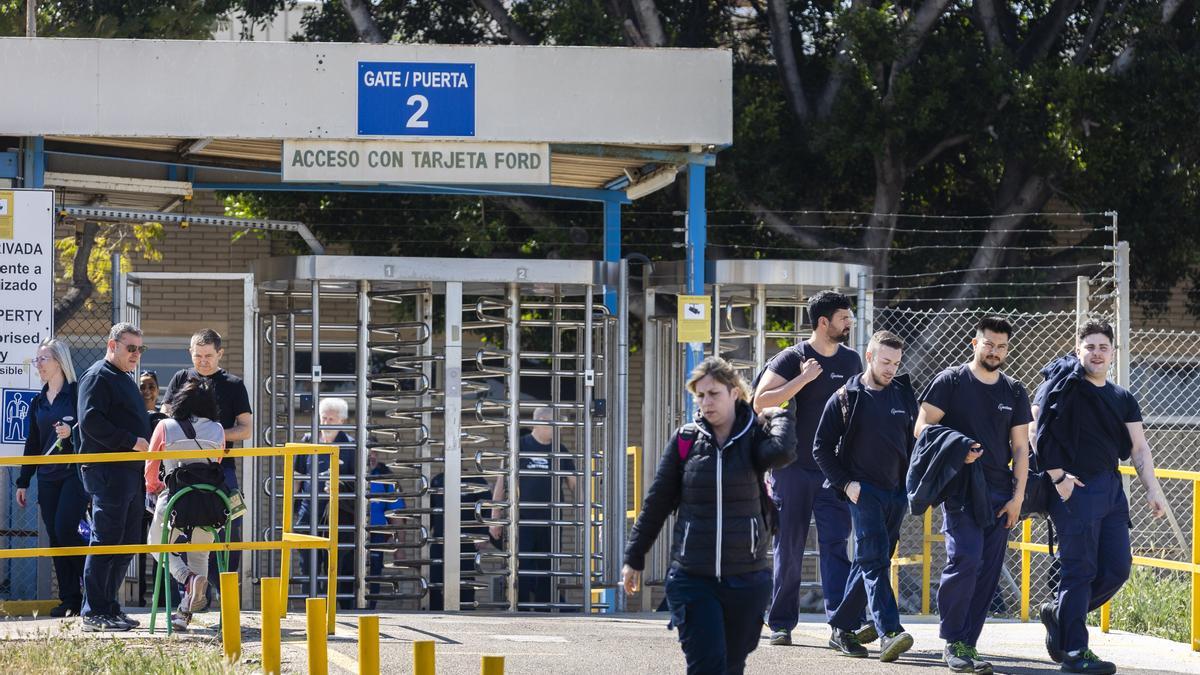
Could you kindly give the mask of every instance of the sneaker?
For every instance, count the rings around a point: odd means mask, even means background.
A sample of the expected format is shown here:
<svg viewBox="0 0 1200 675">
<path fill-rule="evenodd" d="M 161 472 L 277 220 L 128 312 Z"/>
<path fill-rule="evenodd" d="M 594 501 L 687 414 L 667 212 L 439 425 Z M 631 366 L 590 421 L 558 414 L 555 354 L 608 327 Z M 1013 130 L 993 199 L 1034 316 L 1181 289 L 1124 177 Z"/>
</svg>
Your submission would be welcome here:
<svg viewBox="0 0 1200 675">
<path fill-rule="evenodd" d="M 954 673 L 972 673 L 978 675 L 990 675 L 993 671 L 992 664 L 986 661 L 981 660 L 977 651 L 973 646 L 961 641 L 946 644 L 944 652 L 944 660 L 948 668 Z"/>
<path fill-rule="evenodd" d="M 860 644 L 865 645 L 869 644 L 877 640 L 879 636 L 876 627 L 872 624 L 867 624 L 866 626 L 855 633 L 857 639 Z"/>
<path fill-rule="evenodd" d="M 1115 663 L 1100 660 L 1090 649 L 1086 649 L 1081 652 L 1073 652 L 1066 655 L 1060 668 L 1061 672 L 1070 673 L 1082 673 L 1092 675 L 1112 675 L 1116 673 Z"/>
<path fill-rule="evenodd" d="M 1056 613 L 1056 606 L 1051 603 L 1044 603 L 1040 609 L 1040 620 L 1046 629 L 1045 646 L 1049 656 L 1055 663 L 1062 663 L 1066 656 L 1062 650 L 1058 642 L 1059 628 Z"/>
<path fill-rule="evenodd" d="M 893 631 L 884 635 L 881 639 L 881 649 L 879 658 L 881 662 L 893 662 L 902 654 L 910 649 L 913 645 L 914 640 L 912 636 L 906 632 L 898 631 Z"/>
<path fill-rule="evenodd" d="M 140 621 L 134 619 L 123 611 L 119 611 L 116 615 L 110 617 L 114 622 L 123 623 L 130 629 L 141 627 Z"/>
<path fill-rule="evenodd" d="M 84 616 L 80 626 L 84 632 L 124 632 L 130 630 L 129 626 L 111 617 L 102 615 Z"/>
<path fill-rule="evenodd" d="M 62 618 L 80 615 L 80 607 L 76 605 L 70 605 L 66 603 L 62 603 L 49 611 L 49 616 L 53 618 Z"/>
<path fill-rule="evenodd" d="M 839 651 L 844 655 L 856 658 L 864 658 L 868 656 L 868 650 L 859 643 L 855 632 L 842 630 L 834 628 L 829 643 L 830 647 Z"/>
<path fill-rule="evenodd" d="M 172 629 L 177 632 L 186 632 L 192 618 L 192 614 L 189 612 L 184 612 L 180 611 L 173 614 L 171 621 Z"/>
<path fill-rule="evenodd" d="M 180 608 L 190 613 L 194 613 L 200 609 L 200 605 L 204 604 L 205 591 L 208 585 L 208 581 L 206 577 L 193 574 L 188 580 L 185 586 L 185 598 L 190 599 L 190 603 L 186 604 L 181 600 Z"/>
<path fill-rule="evenodd" d="M 769 640 L 769 645 L 780 646 L 787 646 L 792 645 L 791 631 L 786 629 L 772 629 Z"/>
</svg>

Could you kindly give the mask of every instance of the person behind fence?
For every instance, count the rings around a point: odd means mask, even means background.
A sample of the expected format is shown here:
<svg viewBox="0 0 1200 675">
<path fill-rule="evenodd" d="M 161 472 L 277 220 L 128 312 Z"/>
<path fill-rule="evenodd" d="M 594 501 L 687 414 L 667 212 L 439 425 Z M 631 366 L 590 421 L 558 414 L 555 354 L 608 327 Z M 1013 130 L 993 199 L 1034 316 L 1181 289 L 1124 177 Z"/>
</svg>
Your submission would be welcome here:
<svg viewBox="0 0 1200 675">
<path fill-rule="evenodd" d="M 969 363 L 951 367 L 938 374 L 923 394 L 915 433 L 939 426 L 958 432 L 969 446 L 961 466 L 978 462 L 982 470 L 982 485 L 970 480 L 971 472 L 950 466 L 955 476 L 944 489 L 943 511 L 946 559 L 937 594 L 941 638 L 946 641 L 942 658 L 953 673 L 992 673 L 992 665 L 978 656 L 977 645 L 1003 569 L 1009 532 L 1019 521 L 1028 470 L 1028 424 L 1032 418 L 1025 385 L 1003 373 L 1013 331 L 1010 322 L 999 316 L 985 316 L 978 322 L 972 339 L 973 357 Z M 972 507 L 972 490 L 977 490 L 986 507 L 979 519 Z"/>
<path fill-rule="evenodd" d="M 753 403 L 756 410 L 786 404 L 796 417 L 797 459 L 792 465 L 771 472 L 769 480 L 778 510 L 779 525 L 774 544 L 773 594 L 767 622 L 771 632 L 770 645 L 791 645 L 791 632 L 799 620 L 803 559 L 811 520 L 815 517 L 819 550 L 820 579 L 827 617 L 839 605 L 851 565 L 846 550 L 852 521 L 846 503 L 834 490 L 823 487 L 825 479 L 812 457 L 813 441 L 822 409 L 832 393 L 862 371 L 860 356 L 845 346 L 854 322 L 849 298 L 828 289 L 811 296 L 807 310 L 813 328 L 811 337 L 779 353 L 767 365 L 757 381 Z M 868 625 L 861 638 L 867 643 L 876 639 Z"/>
<path fill-rule="evenodd" d="M 1040 617 L 1047 630 L 1046 647 L 1051 659 L 1062 664 L 1062 672 L 1105 674 L 1117 672 L 1114 664 L 1100 659 L 1088 646 L 1087 614 L 1109 601 L 1129 577 L 1131 563 L 1129 506 L 1118 469 L 1120 461 L 1129 459 L 1145 489 L 1147 502 L 1154 517 L 1163 517 L 1169 508 L 1154 472 L 1152 453 L 1145 432 L 1140 406 L 1132 392 L 1106 379 L 1117 349 L 1111 324 L 1093 319 L 1080 327 L 1075 353 L 1056 360 L 1041 371 L 1045 379 L 1035 396 L 1037 466 L 1055 488 L 1049 499 L 1049 513 L 1059 538 L 1056 554 L 1062 570 L 1056 601 L 1041 606 Z"/>
<path fill-rule="evenodd" d="M 554 501 L 553 487 L 556 471 L 573 472 L 576 465 L 561 442 L 556 450 L 553 446 L 553 430 L 554 410 L 548 406 L 541 406 L 534 410 L 533 419 L 535 423 L 531 431 L 520 438 L 519 457 L 521 474 L 518 485 L 518 498 L 521 503 L 550 503 Z M 517 530 L 517 544 L 519 554 L 550 554 L 553 550 L 554 529 L 551 525 L 525 524 L 529 521 L 547 522 L 552 520 L 554 509 L 546 507 L 531 506 L 518 508 L 518 516 L 521 522 Z M 552 598 L 552 577 L 520 575 L 518 579 L 518 602 L 543 604 L 561 602 L 561 598 Z M 520 570 L 548 572 L 553 569 L 551 558 L 535 558 L 521 559 Z M 499 477 L 493 488 L 492 499 L 498 502 L 504 501 L 507 493 L 505 477 Z M 577 485 L 575 476 L 564 476 L 560 482 L 573 495 Z M 489 530 L 491 537 L 496 540 L 501 539 L 504 529 L 493 525 Z M 493 508 L 493 518 L 500 517 L 501 508 Z"/>
<path fill-rule="evenodd" d="M 335 428 L 346 424 L 350 412 L 345 399 L 328 397 L 320 400 L 318 413 L 322 427 L 320 431 L 321 443 L 339 445 L 339 477 L 353 477 L 357 464 L 357 448 L 353 437 L 344 430 Z M 310 509 L 312 501 L 309 495 L 295 499 L 294 531 L 309 535 L 313 513 Z M 354 549 L 339 546 L 338 563 L 338 577 L 353 577 Z M 353 579 L 338 581 L 339 608 L 346 609 L 353 607 L 354 584 Z M 328 504 L 328 481 L 317 481 L 319 498 L 316 516 L 318 524 L 326 523 Z M 339 501 L 339 517 L 350 516 L 348 522 L 353 525 L 353 492 L 341 491 Z M 296 455 L 293 464 L 295 477 L 308 476 L 310 472 L 310 455 Z M 292 554 L 298 557 L 301 574 L 306 577 L 310 574 L 312 555 L 311 551 L 299 550 Z M 316 464 L 318 476 L 328 476 L 330 455 L 318 455 Z M 315 551 L 318 564 L 318 574 L 324 573 L 328 566 L 328 551 Z M 355 533 L 338 531 L 339 544 L 353 544 Z M 297 494 L 310 494 L 310 481 L 304 480 L 299 482 Z M 305 433 L 301 440 L 302 444 L 311 442 L 311 433 Z"/>
<path fill-rule="evenodd" d="M 176 390 L 190 379 L 207 379 L 212 381 L 220 415 L 219 420 L 225 430 L 226 448 L 234 448 L 234 443 L 250 439 L 253 431 L 253 416 L 248 393 L 242 379 L 220 367 L 225 350 L 221 335 L 215 330 L 206 328 L 195 333 L 190 339 L 189 352 L 194 367 L 177 371 L 172 377 L 166 390 L 166 399 L 170 400 Z M 225 483 L 229 490 L 237 492 L 239 488 L 236 461 L 232 458 L 226 458 L 221 463 Z M 231 541 L 240 541 L 242 537 L 242 519 L 235 514 L 231 527 Z M 229 571 L 239 571 L 241 551 L 232 551 L 229 560 Z M 219 581 L 215 567 L 211 567 L 209 592 L 215 587 L 219 590 Z"/>
<path fill-rule="evenodd" d="M 217 420 L 219 414 L 212 386 L 208 381 L 189 381 L 175 391 L 169 402 L 172 415 L 156 426 L 150 441 L 150 452 L 162 451 L 223 449 L 225 442 L 224 429 Z M 171 530 L 185 529 L 179 524 L 186 521 L 189 501 L 178 499 L 172 512 L 168 512 L 169 501 L 182 487 L 176 479 L 181 468 L 193 469 L 197 465 L 218 467 L 219 459 L 202 459 L 168 460 L 150 459 L 145 462 L 144 476 L 146 493 L 156 495 L 155 508 L 148 536 L 148 544 L 162 544 L 163 528 L 169 524 L 175 525 Z M 181 584 L 184 590 L 177 611 L 170 619 L 175 630 L 186 631 L 193 614 L 203 603 L 208 577 L 210 553 L 190 551 L 185 561 L 181 554 L 171 553 L 168 558 L 170 576 Z M 213 543 L 213 534 L 203 527 L 192 526 L 189 538 L 191 544 Z M 213 496 L 197 494 L 196 496 L 211 502 Z M 218 468 L 214 475 L 218 481 L 221 473 Z M 167 481 L 160 480 L 160 468 Z M 178 487 L 174 490 L 168 488 L 173 483 Z"/>
<path fill-rule="evenodd" d="M 76 376 L 68 345 L 58 339 L 47 339 L 40 343 L 34 363 L 44 387 L 30 404 L 24 454 L 30 456 L 73 453 L 72 428 L 77 417 Z M 16 501 L 23 509 L 27 504 L 28 488 L 36 472 L 38 482 L 37 499 L 41 517 L 52 547 L 86 545 L 78 531 L 79 522 L 86 516 L 88 499 L 75 464 L 48 464 L 40 466 L 28 465 L 21 467 L 16 483 Z M 52 559 L 58 584 L 60 604 L 49 611 L 52 618 L 77 615 L 81 612 L 84 556 L 57 556 Z"/>
<path fill-rule="evenodd" d="M 150 432 L 152 436 L 159 422 L 169 417 L 159 410 L 159 397 L 160 389 L 156 372 L 147 370 L 142 372 L 138 380 L 138 385 L 146 408 Z M 145 606 L 145 598 L 144 593 L 146 586 L 147 562 L 152 562 L 154 558 L 153 554 L 139 553 L 137 557 L 137 566 L 139 577 L 139 604 Z M 148 535 L 152 519 L 155 495 L 147 494 L 147 508 L 143 511 L 142 532 L 143 540 Z M 177 589 L 172 588 L 172 599 L 177 602 L 178 598 L 178 593 Z"/>
<path fill-rule="evenodd" d="M 747 656 L 757 647 L 762 631 L 763 617 L 771 592 L 771 571 L 767 553 L 771 508 L 763 483 L 764 471 L 789 465 L 795 458 L 794 424 L 790 414 L 778 407 L 766 408 L 758 417 L 750 406 L 748 385 L 732 366 L 720 357 L 704 359 L 691 373 L 686 385 L 697 406 L 696 420 L 676 430 L 667 445 L 626 547 L 621 584 L 628 595 L 638 591 L 646 556 L 669 514 L 676 513 L 670 565 L 664 586 L 671 616 L 669 626 L 677 629 L 689 674 L 743 673 Z"/>
<path fill-rule="evenodd" d="M 812 452 L 830 487 L 839 491 L 849 503 L 855 534 L 855 552 L 845 591 L 828 620 L 833 632 L 829 645 L 848 657 L 867 657 L 868 653 L 856 634 L 865 607 L 880 638 L 880 661 L 892 662 L 913 646 L 913 637 L 902 628 L 896 597 L 889 578 L 891 559 L 897 547 L 907 502 L 904 480 L 914 441 L 913 431 L 918 409 L 915 394 L 907 376 L 898 374 L 905 346 L 899 337 L 885 330 L 873 334 L 866 351 L 866 371 L 833 393 L 824 407 L 815 436 Z"/>
<path fill-rule="evenodd" d="M 148 422 L 143 400 L 132 376 L 146 347 L 142 343 L 142 331 L 131 324 L 122 322 L 112 326 L 108 336 L 105 357 L 91 366 L 78 381 L 78 401 L 81 454 L 148 451 Z M 99 546 L 140 544 L 144 498 L 142 462 L 83 463 L 81 471 L 84 488 L 91 497 L 92 511 L 91 545 Z M 87 555 L 83 571 L 84 597 L 82 626 L 84 631 L 127 631 L 141 624 L 123 611 L 118 597 L 132 554 Z"/>
</svg>

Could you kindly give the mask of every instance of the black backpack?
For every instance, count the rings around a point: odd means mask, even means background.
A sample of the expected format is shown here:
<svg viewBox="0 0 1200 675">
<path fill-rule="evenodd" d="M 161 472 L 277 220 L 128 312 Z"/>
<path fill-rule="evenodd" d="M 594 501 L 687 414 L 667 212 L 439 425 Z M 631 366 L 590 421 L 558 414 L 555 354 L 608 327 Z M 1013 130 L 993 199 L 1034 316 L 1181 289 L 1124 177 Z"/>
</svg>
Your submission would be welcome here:
<svg viewBox="0 0 1200 675">
<path fill-rule="evenodd" d="M 199 485 L 210 485 L 222 492 L 228 494 L 220 463 L 206 460 L 181 465 L 166 476 L 168 495 L 174 495 L 185 488 L 193 488 L 176 501 L 170 519 L 174 528 L 183 529 L 198 527 L 222 527 L 229 517 L 224 500 L 215 492 L 193 487 Z M 189 420 L 176 420 L 188 439 L 192 440 L 199 449 L 206 449 L 196 439 L 195 429 Z"/>
</svg>

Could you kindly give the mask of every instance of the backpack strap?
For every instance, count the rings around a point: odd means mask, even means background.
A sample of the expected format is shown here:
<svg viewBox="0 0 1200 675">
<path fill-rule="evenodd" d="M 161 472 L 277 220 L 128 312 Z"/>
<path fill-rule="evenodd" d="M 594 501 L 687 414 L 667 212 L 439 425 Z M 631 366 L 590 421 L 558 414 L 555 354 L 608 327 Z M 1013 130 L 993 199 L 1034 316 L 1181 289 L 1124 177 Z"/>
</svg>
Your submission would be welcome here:
<svg viewBox="0 0 1200 675">
<path fill-rule="evenodd" d="M 677 440 L 677 446 L 680 462 L 682 463 L 686 461 L 690 453 L 692 447 L 699 434 L 699 429 L 695 423 L 688 423 L 679 428 Z"/>
<path fill-rule="evenodd" d="M 177 419 L 176 422 L 188 439 L 195 440 L 197 435 L 194 427 L 190 420 L 181 420 Z"/>
</svg>

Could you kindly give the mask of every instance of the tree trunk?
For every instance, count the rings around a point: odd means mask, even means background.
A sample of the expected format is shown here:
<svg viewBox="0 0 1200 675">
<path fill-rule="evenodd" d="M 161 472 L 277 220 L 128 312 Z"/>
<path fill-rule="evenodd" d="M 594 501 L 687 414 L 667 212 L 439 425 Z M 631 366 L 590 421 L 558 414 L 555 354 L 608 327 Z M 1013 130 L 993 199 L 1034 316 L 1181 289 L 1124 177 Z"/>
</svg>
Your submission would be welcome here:
<svg viewBox="0 0 1200 675">
<path fill-rule="evenodd" d="M 76 252 L 72 265 L 70 286 L 62 298 L 55 303 L 53 309 L 55 330 L 60 328 L 73 317 L 94 292 L 94 286 L 88 275 L 88 264 L 99 228 L 96 222 L 85 222 L 81 228 L 76 231 Z M 114 303 L 119 300 L 114 297 Z"/>
<path fill-rule="evenodd" d="M 872 215 L 868 221 L 868 228 L 863 236 L 863 246 L 867 248 L 866 257 L 876 278 L 883 278 L 888 274 L 890 249 L 893 242 L 906 174 L 903 160 L 890 133 L 885 135 L 880 151 L 874 157 L 876 181 Z"/>
<path fill-rule="evenodd" d="M 383 35 L 369 9 L 363 0 L 342 0 L 343 7 L 353 23 L 357 32 L 360 42 L 380 44 L 387 41 Z"/>
</svg>

